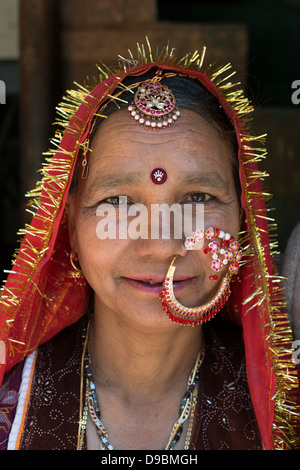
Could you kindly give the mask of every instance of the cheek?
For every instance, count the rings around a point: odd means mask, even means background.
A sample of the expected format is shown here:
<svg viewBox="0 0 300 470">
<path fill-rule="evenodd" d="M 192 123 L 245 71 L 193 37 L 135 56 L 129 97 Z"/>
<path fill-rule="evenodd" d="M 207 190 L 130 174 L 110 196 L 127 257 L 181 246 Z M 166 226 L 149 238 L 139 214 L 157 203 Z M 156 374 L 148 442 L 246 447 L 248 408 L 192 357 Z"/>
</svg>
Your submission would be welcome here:
<svg viewBox="0 0 300 470">
<path fill-rule="evenodd" d="M 92 286 L 96 285 L 97 280 L 101 279 L 101 280 L 113 277 L 114 272 L 118 269 L 119 262 L 127 248 L 127 240 L 105 239 L 101 239 L 97 233 L 97 223 L 99 223 L 99 217 L 94 216 L 92 217 L 83 217 L 78 220 L 76 233 L 77 245 L 77 251 L 81 267 L 87 280 Z"/>
<path fill-rule="evenodd" d="M 228 214 L 224 213 L 216 214 L 207 214 L 204 219 L 205 230 L 210 226 L 214 228 L 219 228 L 219 229 L 229 233 L 237 240 L 238 238 L 238 234 L 240 229 L 239 210 L 237 210 Z"/>
</svg>

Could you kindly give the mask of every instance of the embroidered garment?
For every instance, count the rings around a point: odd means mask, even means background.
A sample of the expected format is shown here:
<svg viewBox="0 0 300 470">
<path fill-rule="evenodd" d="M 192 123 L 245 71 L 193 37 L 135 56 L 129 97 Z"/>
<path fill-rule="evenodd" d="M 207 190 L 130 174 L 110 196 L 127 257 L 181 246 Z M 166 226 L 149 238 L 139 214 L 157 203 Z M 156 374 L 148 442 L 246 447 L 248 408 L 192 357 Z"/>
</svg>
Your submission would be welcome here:
<svg viewBox="0 0 300 470">
<path fill-rule="evenodd" d="M 18 402 L 18 393 L 20 385 L 22 374 L 24 362 L 23 361 L 19 363 L 7 373 L 4 381 L 0 390 L 0 450 L 4 450 L 6 447 L 8 438 L 15 415 Z"/>
<path fill-rule="evenodd" d="M 191 450 L 214 450 L 218 449 L 253 450 L 261 449 L 261 441 L 252 405 L 246 377 L 243 342 L 241 329 L 232 323 L 218 317 L 205 326 L 206 353 L 200 376 L 198 404 L 191 442 Z M 30 395 L 27 409 L 23 408 L 24 414 L 16 419 L 14 437 L 10 437 L 8 448 L 23 450 L 75 450 L 77 446 L 80 400 L 80 376 L 85 319 L 60 333 L 39 348 L 35 363 L 32 384 L 27 384 L 26 395 Z M 12 387 L 11 373 L 7 373 L 4 383 L 5 391 Z M 13 369 L 14 376 L 20 374 L 20 365 Z M 14 397 L 18 391 L 12 389 L 11 393 Z"/>
</svg>

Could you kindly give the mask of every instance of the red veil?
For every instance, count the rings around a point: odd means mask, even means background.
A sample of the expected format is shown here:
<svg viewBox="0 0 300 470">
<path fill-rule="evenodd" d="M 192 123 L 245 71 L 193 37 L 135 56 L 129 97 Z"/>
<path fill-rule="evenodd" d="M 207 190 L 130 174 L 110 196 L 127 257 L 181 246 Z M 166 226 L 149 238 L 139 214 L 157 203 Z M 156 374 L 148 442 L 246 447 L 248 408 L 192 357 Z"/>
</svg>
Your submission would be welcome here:
<svg viewBox="0 0 300 470">
<path fill-rule="evenodd" d="M 297 400 L 299 387 L 297 370 L 292 361 L 292 338 L 288 320 L 283 307 L 281 288 L 272 257 L 274 242 L 270 237 L 269 219 L 261 182 L 262 173 L 258 169 L 257 164 L 264 156 L 263 138 L 250 135 L 249 124 L 252 107 L 239 88 L 230 81 L 230 65 L 213 70 L 211 66 L 204 70 L 203 63 L 204 54 L 195 53 L 178 60 L 165 48 L 155 60 L 149 48 L 149 58 L 139 49 L 138 65 L 127 67 L 126 61 L 115 70 L 101 69 L 96 86 L 85 86 L 69 92 L 59 107 L 58 127 L 53 140 L 53 147 L 46 155 L 42 180 L 30 194 L 32 207 L 35 212 L 31 223 L 23 231 L 23 240 L 13 262 L 13 267 L 3 288 L 0 301 L 0 342 L 4 354 L 0 366 L 0 384 L 4 373 L 30 353 L 40 344 L 44 343 L 68 325 L 76 321 L 86 312 L 91 292 L 87 283 L 71 279 L 68 274 L 70 269 L 69 256 L 70 250 L 65 205 L 78 153 L 89 133 L 94 113 L 101 114 L 101 106 L 108 100 L 114 100 L 113 93 L 126 76 L 143 74 L 153 67 L 182 74 L 198 80 L 217 98 L 233 124 L 239 144 L 239 173 L 242 190 L 241 201 L 244 211 L 244 223 L 241 240 L 244 252 L 244 261 L 237 279 L 231 283 L 232 293 L 227 307 L 231 320 L 242 324 L 245 344 L 247 375 L 251 396 L 258 424 L 265 449 L 284 449 L 299 448 L 299 411 Z"/>
</svg>

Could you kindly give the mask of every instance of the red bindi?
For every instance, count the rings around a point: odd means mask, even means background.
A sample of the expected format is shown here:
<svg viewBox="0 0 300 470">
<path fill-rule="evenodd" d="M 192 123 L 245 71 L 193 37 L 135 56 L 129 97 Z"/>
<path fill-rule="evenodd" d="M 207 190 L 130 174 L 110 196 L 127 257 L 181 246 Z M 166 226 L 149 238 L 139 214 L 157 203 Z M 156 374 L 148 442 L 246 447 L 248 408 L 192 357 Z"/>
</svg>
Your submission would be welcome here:
<svg viewBox="0 0 300 470">
<path fill-rule="evenodd" d="M 152 181 L 156 184 L 162 184 L 166 181 L 167 177 L 167 174 L 165 170 L 161 168 L 155 168 L 151 173 L 151 177 Z"/>
</svg>

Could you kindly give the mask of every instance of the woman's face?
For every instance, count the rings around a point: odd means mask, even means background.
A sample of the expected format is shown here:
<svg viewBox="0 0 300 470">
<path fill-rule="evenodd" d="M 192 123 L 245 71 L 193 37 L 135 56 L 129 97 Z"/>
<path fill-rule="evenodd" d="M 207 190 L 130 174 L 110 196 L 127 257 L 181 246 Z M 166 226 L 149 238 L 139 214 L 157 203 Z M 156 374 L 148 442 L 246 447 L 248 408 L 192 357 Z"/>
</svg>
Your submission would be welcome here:
<svg viewBox="0 0 300 470">
<path fill-rule="evenodd" d="M 177 300 L 189 307 L 201 305 L 214 295 L 219 283 L 210 281 L 212 257 L 201 250 L 185 251 L 182 240 L 172 236 L 167 239 L 153 238 L 149 229 L 148 236 L 135 239 L 131 236 L 103 239 L 99 237 L 99 222 L 107 220 L 107 213 L 101 217 L 99 213 L 104 204 L 110 204 L 116 215 L 116 228 L 122 222 L 118 204 L 125 199 L 119 196 L 127 196 L 127 206 L 122 206 L 122 212 L 134 204 L 142 204 L 151 215 L 151 205 L 174 204 L 178 206 L 204 204 L 204 228 L 211 226 L 227 231 L 236 238 L 239 230 L 239 202 L 234 183 L 231 154 L 226 144 L 212 127 L 201 117 L 192 111 L 182 110 L 180 119 L 170 127 L 159 131 L 149 130 L 131 120 L 126 109 L 113 114 L 102 124 L 93 140 L 88 158 L 89 174 L 87 180 L 80 179 L 76 194 L 69 197 L 68 204 L 71 246 L 77 252 L 82 270 L 95 293 L 96 306 L 103 315 L 113 315 L 118 320 L 145 327 L 176 328 L 163 312 L 159 296 L 166 273 L 173 258 L 177 254 L 174 290 Z M 153 182 L 150 175 L 154 168 L 163 168 L 167 174 L 166 183 L 158 185 Z M 128 217 L 128 223 L 135 221 L 134 217 Z"/>
</svg>

